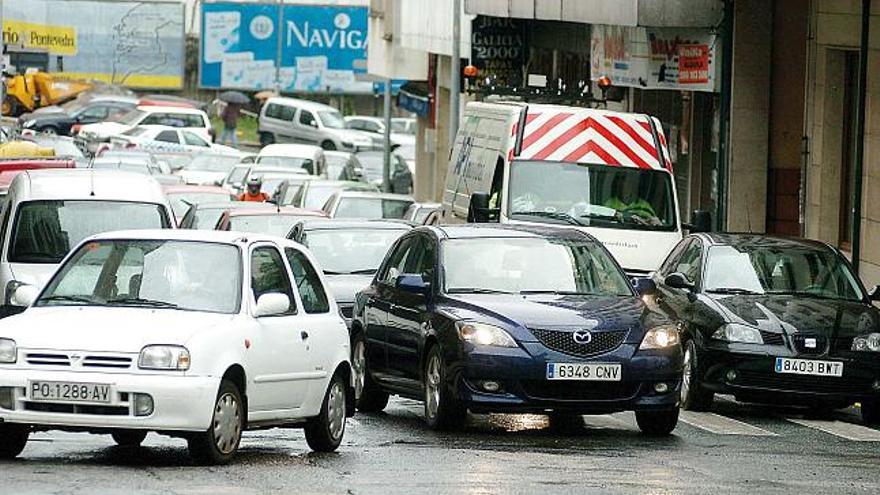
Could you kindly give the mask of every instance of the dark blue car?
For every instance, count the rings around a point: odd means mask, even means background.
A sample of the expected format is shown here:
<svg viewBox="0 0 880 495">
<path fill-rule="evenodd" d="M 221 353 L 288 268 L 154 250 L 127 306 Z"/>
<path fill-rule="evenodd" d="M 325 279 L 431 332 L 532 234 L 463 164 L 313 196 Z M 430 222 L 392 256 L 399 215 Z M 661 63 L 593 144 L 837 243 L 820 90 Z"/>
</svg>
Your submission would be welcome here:
<svg viewBox="0 0 880 495">
<path fill-rule="evenodd" d="M 677 424 L 682 355 L 678 331 L 663 315 L 648 308 L 606 249 L 590 235 L 571 229 L 464 225 L 416 228 L 400 238 L 390 250 L 371 285 L 357 296 L 353 326 L 353 354 L 358 409 L 365 412 L 383 410 L 391 393 L 424 401 L 427 424 L 434 428 L 457 427 L 468 412 L 546 413 L 562 421 L 578 415 L 634 410 L 640 429 L 649 434 L 669 434 Z"/>
</svg>

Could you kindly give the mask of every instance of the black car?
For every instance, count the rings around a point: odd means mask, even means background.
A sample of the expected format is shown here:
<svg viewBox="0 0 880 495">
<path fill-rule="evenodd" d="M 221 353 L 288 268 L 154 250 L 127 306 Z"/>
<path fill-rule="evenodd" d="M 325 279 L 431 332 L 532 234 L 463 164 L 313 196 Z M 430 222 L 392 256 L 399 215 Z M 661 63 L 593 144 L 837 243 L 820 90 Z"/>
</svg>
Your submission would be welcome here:
<svg viewBox="0 0 880 495">
<path fill-rule="evenodd" d="M 865 422 L 877 422 L 880 385 L 880 313 L 871 303 L 880 293 L 877 289 L 867 293 L 845 257 L 837 250 L 821 242 L 750 234 L 697 234 L 685 238 L 671 253 L 655 276 L 656 303 L 683 327 L 682 342 L 685 352 L 681 395 L 683 408 L 695 410 L 709 409 L 716 393 L 732 394 L 741 401 L 809 406 L 819 413 L 861 402 Z"/>
<path fill-rule="evenodd" d="M 20 128 L 33 131 L 66 136 L 71 135 L 71 130 L 74 125 L 82 125 L 105 121 L 117 115 L 121 115 L 136 107 L 137 102 L 134 98 L 120 97 L 116 99 L 95 99 L 85 103 L 75 101 L 60 107 L 55 111 L 37 112 L 23 115 L 19 119 Z"/>
<path fill-rule="evenodd" d="M 390 250 L 370 286 L 358 295 L 352 327 L 357 404 L 361 411 L 383 410 L 391 393 L 423 401 L 427 423 L 434 428 L 455 427 L 463 422 L 467 412 L 549 413 L 564 424 L 580 415 L 634 410 L 640 429 L 649 434 L 669 434 L 677 425 L 682 356 L 677 330 L 662 314 L 648 308 L 607 250 L 588 234 L 572 229 L 514 226 L 466 225 L 416 228 L 400 238 Z"/>
</svg>

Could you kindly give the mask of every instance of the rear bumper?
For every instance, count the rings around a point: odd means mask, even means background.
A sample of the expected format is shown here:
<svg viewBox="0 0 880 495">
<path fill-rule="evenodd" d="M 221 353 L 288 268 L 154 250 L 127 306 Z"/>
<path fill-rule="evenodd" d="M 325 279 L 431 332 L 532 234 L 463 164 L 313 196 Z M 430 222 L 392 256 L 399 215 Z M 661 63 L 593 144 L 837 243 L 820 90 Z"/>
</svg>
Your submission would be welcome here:
<svg viewBox="0 0 880 495">
<path fill-rule="evenodd" d="M 668 409 L 678 406 L 681 377 L 682 353 L 680 347 L 664 352 L 636 352 L 637 344 L 624 344 L 613 352 L 589 358 L 583 358 L 552 351 L 537 343 L 525 343 L 525 349 L 492 349 L 488 352 L 477 350 L 464 354 L 459 366 L 454 367 L 458 397 L 474 412 L 515 412 L 519 413 L 555 411 L 575 412 L 584 414 L 634 410 Z M 621 365 L 621 381 L 613 382 L 587 381 L 552 381 L 546 379 L 547 363 L 604 363 Z M 496 381 L 502 388 L 497 392 L 487 392 L 481 385 L 486 381 Z M 657 392 L 654 385 L 665 384 L 665 392 Z"/>
<path fill-rule="evenodd" d="M 199 432 L 207 430 L 212 420 L 214 404 L 220 382 L 220 378 L 158 375 L 148 375 L 97 373 L 24 369 L 3 369 L 0 373 L 0 388 L 12 388 L 13 409 L 0 408 L 0 422 L 28 424 L 38 428 L 84 430 L 140 429 L 159 431 L 186 431 Z M 75 407 L 63 403 L 31 401 L 27 391 L 29 381 L 73 382 L 107 384 L 111 385 L 111 403 L 97 407 Z M 135 417 L 132 397 L 134 393 L 151 395 L 155 407 L 151 415 Z"/>
</svg>

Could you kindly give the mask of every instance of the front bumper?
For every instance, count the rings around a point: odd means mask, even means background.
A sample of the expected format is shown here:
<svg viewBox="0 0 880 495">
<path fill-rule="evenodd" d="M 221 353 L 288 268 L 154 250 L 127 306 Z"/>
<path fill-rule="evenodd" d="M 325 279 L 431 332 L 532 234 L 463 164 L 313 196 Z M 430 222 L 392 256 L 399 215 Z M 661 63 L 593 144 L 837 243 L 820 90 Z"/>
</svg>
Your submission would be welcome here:
<svg viewBox="0 0 880 495">
<path fill-rule="evenodd" d="M 550 410 L 583 413 L 603 413 L 632 410 L 670 409 L 678 406 L 681 377 L 682 353 L 680 346 L 663 352 L 651 351 L 637 351 L 638 344 L 625 343 L 612 352 L 588 358 L 578 357 L 551 350 L 536 342 L 523 344 L 524 348 L 475 348 L 461 354 L 457 365 L 451 368 L 455 377 L 456 393 L 469 409 L 478 413 L 500 412 L 539 413 Z M 547 363 L 606 363 L 621 364 L 622 380 L 617 382 L 581 381 L 552 381 L 546 379 Z M 492 394 L 481 387 L 486 380 L 500 383 L 501 390 Z M 657 383 L 666 384 L 666 392 L 658 393 L 654 388 Z"/>
<path fill-rule="evenodd" d="M 0 371 L 0 388 L 12 388 L 13 409 L 0 408 L 0 422 L 28 424 L 38 428 L 79 430 L 142 429 L 154 431 L 184 431 L 199 432 L 207 430 L 212 420 L 214 404 L 220 382 L 220 378 L 173 375 L 76 372 L 5 368 Z M 28 381 L 73 382 L 111 384 L 111 403 L 104 406 L 75 407 L 65 403 L 31 401 L 27 391 Z M 134 393 L 151 395 L 155 409 L 149 416 L 134 416 L 132 398 Z"/>
</svg>

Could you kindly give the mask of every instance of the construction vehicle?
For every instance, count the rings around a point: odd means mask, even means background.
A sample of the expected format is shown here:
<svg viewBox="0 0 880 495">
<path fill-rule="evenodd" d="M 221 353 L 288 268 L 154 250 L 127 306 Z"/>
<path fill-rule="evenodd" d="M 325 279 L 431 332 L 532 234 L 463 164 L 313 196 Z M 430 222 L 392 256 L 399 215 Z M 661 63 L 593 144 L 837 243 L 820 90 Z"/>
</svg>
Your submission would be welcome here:
<svg viewBox="0 0 880 495">
<path fill-rule="evenodd" d="M 17 116 L 44 106 L 57 105 L 76 98 L 80 93 L 94 88 L 94 84 L 86 81 L 65 80 L 53 74 L 36 71 L 29 71 L 24 74 L 11 75 L 6 77 L 6 97 L 2 104 L 2 115 L 7 116 Z"/>
</svg>

